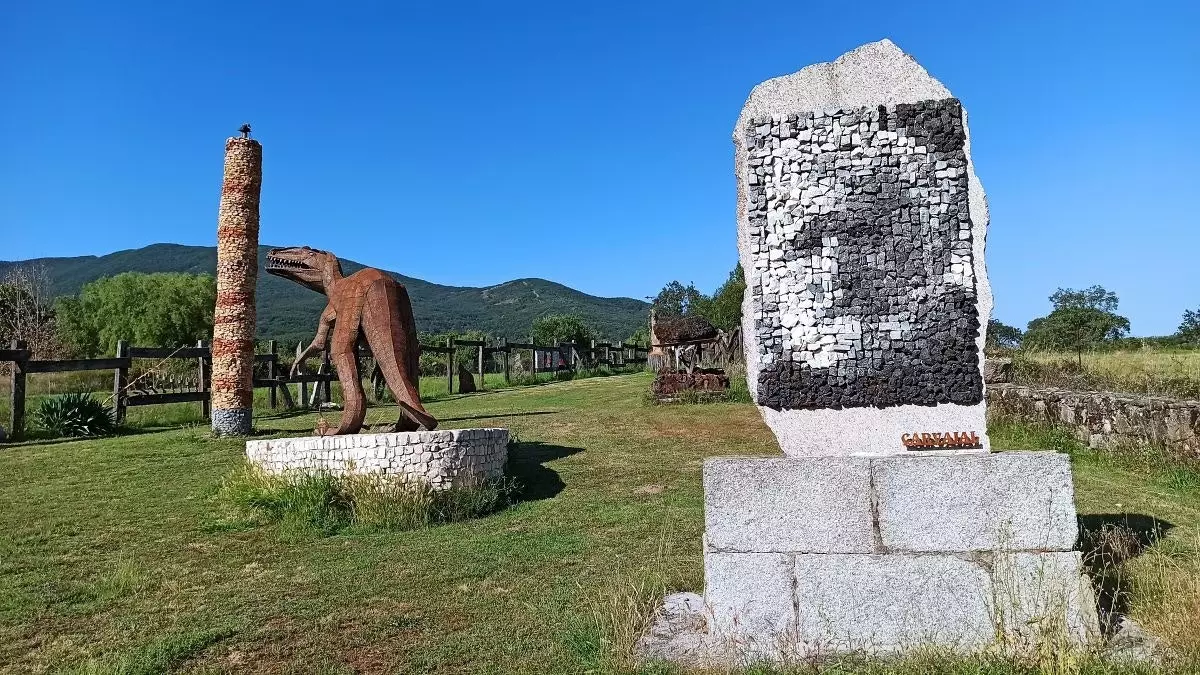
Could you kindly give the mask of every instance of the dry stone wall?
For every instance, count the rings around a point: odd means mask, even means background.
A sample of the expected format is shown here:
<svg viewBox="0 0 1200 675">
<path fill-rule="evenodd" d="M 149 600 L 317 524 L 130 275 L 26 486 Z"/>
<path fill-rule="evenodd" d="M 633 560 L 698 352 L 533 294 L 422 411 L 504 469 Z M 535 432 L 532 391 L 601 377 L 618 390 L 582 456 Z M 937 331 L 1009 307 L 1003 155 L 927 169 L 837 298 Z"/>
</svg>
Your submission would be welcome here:
<svg viewBox="0 0 1200 675">
<path fill-rule="evenodd" d="M 389 481 L 406 482 L 420 481 L 439 489 L 468 485 L 483 479 L 501 477 L 507 458 L 508 430 L 500 428 L 473 429 L 374 434 L 355 434 L 335 436 L 320 436 L 247 441 L 246 453 L 250 462 L 272 475 L 329 473 L 334 475 L 357 474 L 376 474 Z"/>
<path fill-rule="evenodd" d="M 1181 458 L 1200 458 L 1200 401 L 1107 392 L 1096 392 L 1030 387 L 1013 384 L 990 384 L 986 392 L 989 415 L 1030 423 L 1071 429 L 1078 439 L 1094 448 L 1118 450 L 1145 445 L 1158 446 Z"/>
</svg>

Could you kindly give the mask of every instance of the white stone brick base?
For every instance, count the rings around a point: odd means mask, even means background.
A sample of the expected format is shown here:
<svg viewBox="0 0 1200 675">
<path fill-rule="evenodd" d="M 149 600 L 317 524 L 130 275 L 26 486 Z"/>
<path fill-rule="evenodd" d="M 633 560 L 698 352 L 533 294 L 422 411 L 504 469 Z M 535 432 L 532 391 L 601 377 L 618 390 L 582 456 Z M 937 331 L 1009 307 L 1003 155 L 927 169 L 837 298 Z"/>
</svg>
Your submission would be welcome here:
<svg viewBox="0 0 1200 675">
<path fill-rule="evenodd" d="M 271 475 L 281 475 L 290 473 L 373 474 L 399 482 L 422 481 L 437 489 L 469 485 L 483 479 L 501 477 L 507 457 L 508 430 L 501 428 L 472 429 L 332 436 L 316 436 L 246 441 L 246 453 L 249 461 Z"/>
</svg>

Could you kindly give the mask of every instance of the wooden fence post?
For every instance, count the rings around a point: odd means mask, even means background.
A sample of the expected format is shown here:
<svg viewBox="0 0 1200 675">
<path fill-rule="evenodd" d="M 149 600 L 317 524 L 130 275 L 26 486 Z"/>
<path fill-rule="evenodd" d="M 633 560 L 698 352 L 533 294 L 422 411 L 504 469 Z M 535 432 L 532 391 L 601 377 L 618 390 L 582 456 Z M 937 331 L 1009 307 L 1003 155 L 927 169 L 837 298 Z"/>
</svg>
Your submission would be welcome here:
<svg viewBox="0 0 1200 675">
<path fill-rule="evenodd" d="M 482 392 L 485 388 L 484 348 L 483 344 L 478 347 L 478 361 L 479 381 L 478 390 Z M 486 343 L 486 340 L 482 341 Z"/>
<path fill-rule="evenodd" d="M 23 436 L 25 421 L 25 393 L 26 377 L 24 361 L 12 361 L 10 380 L 10 424 L 9 435 L 12 440 L 18 440 Z M 19 340 L 13 340 L 10 347 L 15 351 L 25 350 L 25 343 Z"/>
<path fill-rule="evenodd" d="M 321 369 L 327 376 L 323 383 L 318 383 L 318 386 L 323 386 L 323 394 L 324 403 L 332 403 L 332 397 L 331 391 L 332 383 L 332 369 L 330 353 L 327 349 L 324 353 Z"/>
<path fill-rule="evenodd" d="M 506 336 L 502 341 L 502 346 L 504 350 L 504 380 L 506 385 L 510 383 L 510 351 L 508 345 L 508 340 Z"/>
<path fill-rule="evenodd" d="M 119 367 L 114 370 L 113 399 L 114 420 L 119 424 L 124 423 L 126 415 L 126 395 L 125 390 L 127 385 L 128 369 L 124 367 Z M 116 350 L 116 358 L 125 358 L 129 356 L 129 350 L 127 342 L 123 340 L 118 340 Z"/>
<path fill-rule="evenodd" d="M 453 394 L 453 379 L 455 363 L 455 346 L 454 348 L 455 338 L 449 337 L 446 344 L 448 350 L 447 355 L 447 362 L 448 366 L 447 371 L 447 382 L 448 394 Z"/>
<path fill-rule="evenodd" d="M 275 381 L 277 374 L 277 363 L 278 353 L 276 340 L 269 340 L 269 347 L 271 358 L 267 363 L 267 373 L 268 379 L 272 382 L 269 386 L 269 404 L 271 409 L 276 409 L 277 405 L 277 388 Z"/>
<path fill-rule="evenodd" d="M 535 337 L 531 336 L 530 340 L 532 359 L 532 371 L 533 379 L 536 383 L 538 368 L 538 361 L 537 346 Z"/>
<path fill-rule="evenodd" d="M 198 359 L 198 367 L 199 389 L 203 392 L 210 392 L 209 382 L 209 372 L 208 361 L 202 354 Z M 205 419 L 209 419 L 211 415 L 211 392 L 208 397 L 202 399 L 202 414 Z M 204 348 L 205 344 L 204 340 L 198 340 L 196 346 L 199 348 Z"/>
<path fill-rule="evenodd" d="M 299 394 L 298 407 L 305 409 L 309 406 L 308 386 L 308 382 L 302 379 L 302 380 L 299 384 Z M 305 371 L 306 370 L 302 361 L 299 370 L 300 375 L 303 376 L 307 374 Z"/>
</svg>

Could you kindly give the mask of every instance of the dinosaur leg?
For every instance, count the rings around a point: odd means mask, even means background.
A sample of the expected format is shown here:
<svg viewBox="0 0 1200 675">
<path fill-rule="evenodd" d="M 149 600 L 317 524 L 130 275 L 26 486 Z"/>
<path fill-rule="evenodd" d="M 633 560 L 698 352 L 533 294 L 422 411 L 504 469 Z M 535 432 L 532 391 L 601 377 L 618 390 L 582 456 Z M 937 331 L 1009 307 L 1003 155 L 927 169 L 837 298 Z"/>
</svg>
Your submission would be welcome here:
<svg viewBox="0 0 1200 675">
<path fill-rule="evenodd" d="M 340 435 L 357 433 L 361 429 L 366 413 L 366 401 L 362 383 L 359 374 L 356 356 L 354 349 L 355 336 L 349 327 L 343 332 L 340 326 L 335 326 L 333 342 L 331 349 L 331 361 L 336 368 L 343 395 L 343 412 L 340 423 L 335 434 Z"/>
<path fill-rule="evenodd" d="M 419 346 L 407 291 L 389 278 L 373 282 L 368 290 L 362 316 L 362 327 L 378 365 L 402 412 L 402 419 L 397 424 L 397 431 L 410 430 L 413 425 L 428 430 L 436 429 L 437 421 L 422 406 L 419 396 Z"/>
</svg>

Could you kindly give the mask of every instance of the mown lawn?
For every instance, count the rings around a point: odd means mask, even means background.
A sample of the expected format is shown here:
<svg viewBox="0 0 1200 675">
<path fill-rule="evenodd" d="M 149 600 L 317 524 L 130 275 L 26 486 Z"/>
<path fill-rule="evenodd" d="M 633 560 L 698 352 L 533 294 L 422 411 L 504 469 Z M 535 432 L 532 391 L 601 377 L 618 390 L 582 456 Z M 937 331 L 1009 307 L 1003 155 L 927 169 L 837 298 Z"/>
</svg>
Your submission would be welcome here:
<svg viewBox="0 0 1200 675">
<path fill-rule="evenodd" d="M 270 526 L 251 528 L 234 524 L 215 497 L 223 477 L 240 464 L 244 447 L 236 440 L 211 440 L 205 427 L 140 433 L 105 440 L 31 443 L 0 448 L 0 670 L 7 672 L 379 672 L 420 673 L 600 672 L 613 668 L 615 648 L 594 619 L 598 610 L 648 576 L 664 580 L 669 590 L 701 590 L 702 459 L 723 454 L 778 455 L 774 439 L 750 404 L 653 406 L 644 399 L 650 376 L 639 374 L 556 383 L 445 399 L 428 404 L 445 428 L 506 425 L 523 441 L 511 459 L 512 472 L 525 486 L 522 502 L 482 519 L 408 532 L 354 531 L 328 537 Z M 1200 488 L 1191 475 L 1115 464 L 1089 455 L 1077 456 L 1077 498 L 1082 514 L 1110 520 L 1125 514 L 1151 515 L 1173 526 L 1143 558 L 1155 576 L 1179 584 L 1171 597 L 1138 590 L 1131 611 L 1151 627 L 1174 626 L 1195 590 L 1178 576 L 1195 576 L 1200 526 Z M 261 433 L 308 432 L 316 416 L 262 417 L 256 424 Z M 997 444 L 1032 442 L 1020 429 L 1005 428 Z M 373 408 L 367 421 L 395 420 L 394 408 Z M 1185 649 L 1192 634 L 1181 629 L 1171 635 Z"/>
</svg>

